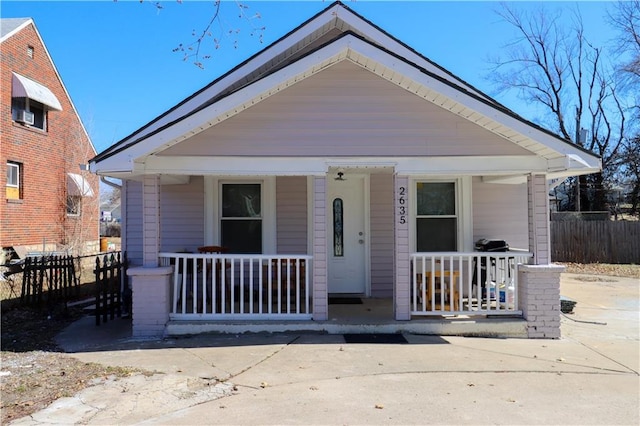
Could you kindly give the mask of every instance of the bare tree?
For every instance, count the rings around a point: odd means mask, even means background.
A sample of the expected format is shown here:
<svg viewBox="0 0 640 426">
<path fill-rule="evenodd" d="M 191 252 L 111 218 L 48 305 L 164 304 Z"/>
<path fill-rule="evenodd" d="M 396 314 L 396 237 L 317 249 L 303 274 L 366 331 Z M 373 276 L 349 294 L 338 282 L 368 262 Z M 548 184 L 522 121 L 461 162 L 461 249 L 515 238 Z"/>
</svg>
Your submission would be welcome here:
<svg viewBox="0 0 640 426">
<path fill-rule="evenodd" d="M 238 39 L 235 37 L 242 31 L 240 25 L 231 25 L 228 17 L 233 16 L 233 11 L 222 11 L 223 3 L 225 3 L 235 6 L 238 20 L 247 25 L 251 36 L 256 36 L 259 42 L 263 43 L 263 33 L 266 27 L 255 23 L 262 19 L 259 12 L 252 13 L 248 12 L 250 8 L 246 3 L 236 0 L 232 2 L 224 2 L 220 0 L 212 1 L 213 10 L 208 22 L 202 30 L 192 30 L 192 36 L 193 40 L 187 44 L 181 43 L 172 51 L 184 54 L 183 60 L 188 61 L 192 61 L 194 65 L 204 69 L 204 60 L 211 59 L 212 55 L 211 53 L 212 49 L 217 50 L 225 40 L 229 41 L 233 44 L 234 48 L 238 48 Z M 156 6 L 162 8 L 161 3 L 156 3 Z"/>
<path fill-rule="evenodd" d="M 619 168 L 618 180 L 620 186 L 628 191 L 628 200 L 631 204 L 631 215 L 638 214 L 640 199 L 640 0 L 633 0 L 629 1 L 619 1 L 609 16 L 610 23 L 618 32 L 613 53 L 622 59 L 618 65 L 618 75 L 622 83 L 622 87 L 629 95 L 633 102 L 630 113 L 635 117 L 635 126 L 631 126 L 631 136 L 626 138 L 619 155 L 616 160 Z"/>
<path fill-rule="evenodd" d="M 492 59 L 493 67 L 490 79 L 497 84 L 499 91 L 516 91 L 521 98 L 528 102 L 543 106 L 547 113 L 543 123 L 566 139 L 602 156 L 603 173 L 574 179 L 579 195 L 572 200 L 576 210 L 605 210 L 607 181 L 615 172 L 615 162 L 611 160 L 616 157 L 623 141 L 625 129 L 625 110 L 615 83 L 614 70 L 606 62 L 604 49 L 588 42 L 579 12 L 575 11 L 572 17 L 573 25 L 568 28 L 562 25 L 560 12 L 550 13 L 543 8 L 533 13 L 520 12 L 504 5 L 498 14 L 516 30 L 517 37 L 505 47 L 505 56 Z"/>
</svg>

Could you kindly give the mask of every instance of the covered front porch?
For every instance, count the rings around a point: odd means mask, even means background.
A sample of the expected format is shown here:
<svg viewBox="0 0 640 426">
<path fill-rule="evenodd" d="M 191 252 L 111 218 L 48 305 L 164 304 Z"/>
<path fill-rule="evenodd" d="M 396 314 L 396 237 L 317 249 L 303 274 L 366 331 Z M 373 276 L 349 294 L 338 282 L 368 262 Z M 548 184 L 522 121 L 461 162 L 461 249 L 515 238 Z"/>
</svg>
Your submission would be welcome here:
<svg viewBox="0 0 640 426">
<path fill-rule="evenodd" d="M 559 270 L 548 263 L 548 239 L 546 187 L 545 175 L 530 175 L 526 184 L 517 185 L 497 196 L 481 179 L 470 176 L 454 178 L 400 175 L 392 169 L 372 167 L 365 175 L 361 170 L 347 169 L 351 185 L 333 177 L 333 168 L 321 176 L 293 177 L 193 177 L 180 184 L 163 184 L 159 175 L 144 175 L 140 185 L 128 184 L 129 198 L 141 195 L 145 220 L 140 254 L 142 266 L 129 269 L 133 290 L 134 334 L 194 333 L 200 330 L 247 330 L 260 331 L 294 329 L 340 330 L 331 319 L 339 309 L 351 328 L 374 329 L 421 330 L 425 333 L 458 329 L 462 323 L 477 330 L 457 333 L 501 335 L 501 331 L 482 331 L 481 323 L 504 327 L 511 320 L 531 331 L 530 317 L 543 324 L 559 309 Z M 215 253 L 199 252 L 197 243 L 237 244 L 238 252 L 246 248 L 251 234 L 243 231 L 238 219 L 230 238 L 224 216 L 229 204 L 224 195 L 240 189 L 254 191 L 262 201 L 248 207 L 246 223 L 260 221 L 259 244 L 253 253 L 238 253 L 233 248 Z M 490 253 L 468 250 L 477 238 L 491 235 L 478 234 L 477 227 L 498 235 L 528 236 L 528 249 Z M 358 306 L 347 305 L 338 307 L 329 303 L 329 297 L 356 296 L 377 308 L 363 313 L 384 317 L 384 323 L 371 322 L 357 313 Z M 422 214 L 419 206 L 430 201 L 433 205 L 450 204 L 454 215 Z M 486 204 L 485 196 L 500 205 L 507 196 L 514 209 L 502 214 Z M 413 251 L 419 247 L 436 248 L 444 238 L 456 251 Z M 204 187 L 202 212 L 187 208 L 197 196 Z M 204 235 L 184 233 L 195 222 L 202 222 Z M 494 218 L 486 220 L 477 213 L 501 215 L 512 223 L 504 224 Z M 548 336 L 553 325 L 539 332 Z M 531 313 L 543 309 L 547 316 Z M 441 198 L 435 204 L 432 192 Z M 236 212 L 237 219 L 246 214 Z"/>
<path fill-rule="evenodd" d="M 161 252 L 160 265 L 172 267 L 169 279 L 170 319 L 174 321 L 279 320 L 312 320 L 316 311 L 333 313 L 329 307 L 331 298 L 329 293 L 315 297 L 310 273 L 313 269 L 312 256 L 300 255 L 260 255 L 169 253 Z M 412 318 L 431 316 L 522 316 L 518 301 L 518 267 L 530 261 L 531 253 L 519 251 L 495 253 L 411 253 L 411 291 L 410 306 Z M 376 312 L 369 311 L 373 316 L 387 321 L 394 318 L 392 298 L 366 298 L 362 293 L 349 298 L 340 293 L 332 295 L 336 303 L 334 309 L 347 317 L 351 310 L 356 318 L 358 303 L 338 303 L 349 299 L 364 300 L 376 307 Z M 379 300 L 388 301 L 388 305 L 373 302 Z"/>
</svg>

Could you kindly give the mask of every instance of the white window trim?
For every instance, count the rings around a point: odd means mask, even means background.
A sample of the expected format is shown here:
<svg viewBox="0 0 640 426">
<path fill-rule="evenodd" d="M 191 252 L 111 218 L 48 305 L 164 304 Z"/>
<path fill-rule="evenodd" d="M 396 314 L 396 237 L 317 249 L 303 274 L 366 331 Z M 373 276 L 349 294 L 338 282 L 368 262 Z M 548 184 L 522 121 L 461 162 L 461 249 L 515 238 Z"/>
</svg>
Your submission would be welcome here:
<svg viewBox="0 0 640 426">
<path fill-rule="evenodd" d="M 7 170 L 10 168 L 15 168 L 16 170 L 17 183 L 15 184 L 10 183 L 7 178 L 7 181 L 6 186 L 14 188 L 20 188 L 20 164 L 15 162 L 8 161 L 7 164 Z"/>
<path fill-rule="evenodd" d="M 410 213 L 410 246 L 414 252 L 417 251 L 417 240 L 416 236 L 417 228 L 417 208 L 416 191 L 418 182 L 435 183 L 451 182 L 455 183 L 456 193 L 456 214 L 458 219 L 457 224 L 457 252 L 467 252 L 472 251 L 474 246 L 473 237 L 472 194 L 472 176 L 456 177 L 452 177 L 440 176 L 436 178 L 432 176 L 415 176 L 410 179 L 409 207 Z"/>
<path fill-rule="evenodd" d="M 275 254 L 277 250 L 276 217 L 276 181 L 275 176 L 239 178 L 241 177 L 217 177 L 209 176 L 205 178 L 204 186 L 205 196 L 205 232 L 204 245 L 219 245 L 221 241 L 221 231 L 220 227 L 221 215 L 221 195 L 222 197 L 221 184 L 244 184 L 257 183 L 261 184 L 262 212 L 262 254 Z"/>
</svg>

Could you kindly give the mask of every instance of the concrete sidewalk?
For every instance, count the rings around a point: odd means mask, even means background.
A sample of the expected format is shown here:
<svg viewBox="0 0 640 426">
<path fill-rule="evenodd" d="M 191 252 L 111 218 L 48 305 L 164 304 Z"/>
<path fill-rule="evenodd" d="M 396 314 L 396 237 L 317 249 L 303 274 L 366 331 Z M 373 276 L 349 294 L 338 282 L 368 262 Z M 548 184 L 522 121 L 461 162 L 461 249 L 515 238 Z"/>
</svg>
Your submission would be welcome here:
<svg viewBox="0 0 640 426">
<path fill-rule="evenodd" d="M 294 334 L 205 335 L 157 341 L 132 341 L 127 320 L 117 320 L 96 328 L 91 317 L 75 323 L 59 336 L 59 343 L 81 361 L 118 366 L 132 366 L 158 373 L 119 380 L 107 380 L 72 397 L 58 400 L 48 408 L 11 424 L 446 424 L 640 424 L 639 309 L 638 280 L 609 277 L 585 277 L 563 274 L 562 295 L 577 301 L 574 314 L 562 318 L 562 339 L 554 340 L 494 339 L 405 335 L 408 344 L 347 344 L 342 335 Z"/>
</svg>

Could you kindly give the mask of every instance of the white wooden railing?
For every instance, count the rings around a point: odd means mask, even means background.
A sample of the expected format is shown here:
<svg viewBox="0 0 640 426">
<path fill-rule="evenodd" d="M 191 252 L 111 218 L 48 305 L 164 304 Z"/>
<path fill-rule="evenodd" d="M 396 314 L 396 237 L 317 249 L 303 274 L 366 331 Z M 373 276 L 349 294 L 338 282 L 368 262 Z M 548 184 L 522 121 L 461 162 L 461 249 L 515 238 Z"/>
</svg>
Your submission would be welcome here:
<svg viewBox="0 0 640 426">
<path fill-rule="evenodd" d="M 473 252 L 467 253 L 453 252 L 431 253 L 411 253 L 411 314 L 418 316 L 443 315 L 518 315 L 522 313 L 518 306 L 518 265 L 525 263 L 533 256 L 529 251 L 511 251 L 505 252 Z"/>
<path fill-rule="evenodd" d="M 161 266 L 173 265 L 170 318 L 180 320 L 247 319 L 256 320 L 289 319 L 294 320 L 311 319 L 311 290 L 310 286 L 311 256 L 301 255 L 249 255 L 172 253 L 164 252 L 159 254 Z"/>
</svg>

